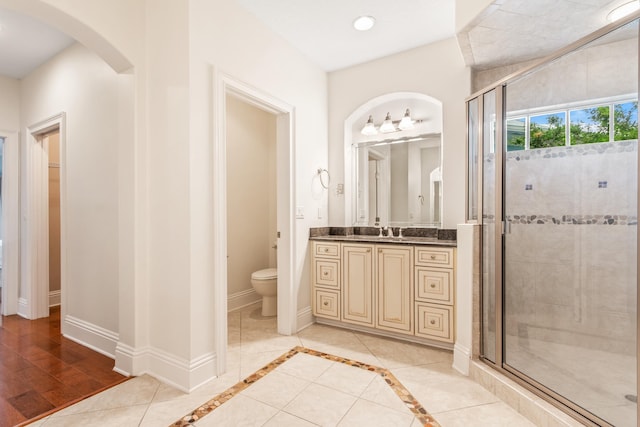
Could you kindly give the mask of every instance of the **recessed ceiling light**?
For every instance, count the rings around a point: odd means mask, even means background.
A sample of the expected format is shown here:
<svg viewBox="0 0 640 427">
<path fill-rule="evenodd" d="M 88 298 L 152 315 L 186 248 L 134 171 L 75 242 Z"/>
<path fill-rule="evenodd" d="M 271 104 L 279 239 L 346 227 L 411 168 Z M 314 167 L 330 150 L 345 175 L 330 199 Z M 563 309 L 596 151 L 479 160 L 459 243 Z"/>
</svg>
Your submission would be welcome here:
<svg viewBox="0 0 640 427">
<path fill-rule="evenodd" d="M 636 11 L 640 8 L 640 2 L 635 0 L 624 4 L 620 5 L 622 6 L 617 7 L 610 12 L 607 16 L 607 21 L 612 22 L 622 18 Z"/>
<path fill-rule="evenodd" d="M 371 16 L 361 16 L 354 20 L 353 25 L 356 30 L 361 31 L 366 31 L 370 29 L 374 26 L 375 22 L 375 18 Z"/>
</svg>

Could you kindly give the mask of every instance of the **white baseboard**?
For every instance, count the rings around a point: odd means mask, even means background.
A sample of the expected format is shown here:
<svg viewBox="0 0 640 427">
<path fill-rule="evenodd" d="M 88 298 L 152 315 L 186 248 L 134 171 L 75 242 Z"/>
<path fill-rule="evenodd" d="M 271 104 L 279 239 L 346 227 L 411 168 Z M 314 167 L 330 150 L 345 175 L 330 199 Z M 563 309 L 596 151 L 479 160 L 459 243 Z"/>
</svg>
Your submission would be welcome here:
<svg viewBox="0 0 640 427">
<path fill-rule="evenodd" d="M 471 357 L 471 350 L 457 343 L 454 345 L 453 362 L 452 367 L 464 375 L 468 376 L 470 371 Z"/>
<path fill-rule="evenodd" d="M 189 393 L 215 378 L 217 359 L 215 353 L 206 354 L 190 361 L 175 356 L 156 348 L 150 347 L 135 349 L 123 343 L 118 343 L 116 350 L 116 364 L 115 371 L 127 376 L 148 374 L 163 382 L 184 392 Z"/>
<path fill-rule="evenodd" d="M 53 291 L 49 292 L 49 307 L 58 306 L 61 304 L 61 292 L 62 291 L 58 290 L 57 291 Z"/>
<path fill-rule="evenodd" d="M 261 297 L 257 294 L 253 288 L 238 292 L 228 295 L 227 306 L 227 310 L 232 311 L 237 310 L 252 304 L 260 301 Z"/>
<path fill-rule="evenodd" d="M 115 352 L 118 341 L 118 334 L 114 332 L 69 315 L 64 317 L 62 328 L 64 336 L 69 339 L 111 358 L 115 358 Z"/>
<path fill-rule="evenodd" d="M 27 300 L 24 298 L 19 298 L 18 301 L 18 309 L 17 314 L 22 317 L 28 319 L 29 317 L 28 313 Z"/>
<path fill-rule="evenodd" d="M 298 310 L 297 316 L 296 331 L 300 331 L 306 328 L 312 324 L 315 323 L 313 315 L 311 306 Z"/>
</svg>

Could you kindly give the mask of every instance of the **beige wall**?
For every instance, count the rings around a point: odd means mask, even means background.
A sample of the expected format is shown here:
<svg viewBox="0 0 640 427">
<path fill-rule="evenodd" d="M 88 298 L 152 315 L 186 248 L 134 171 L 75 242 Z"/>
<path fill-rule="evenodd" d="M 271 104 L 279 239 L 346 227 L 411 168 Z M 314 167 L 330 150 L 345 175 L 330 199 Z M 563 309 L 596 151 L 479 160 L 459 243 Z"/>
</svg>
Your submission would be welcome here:
<svg viewBox="0 0 640 427">
<path fill-rule="evenodd" d="M 259 109 L 231 96 L 227 96 L 227 210 L 228 224 L 227 228 L 228 282 L 228 296 L 252 289 L 250 279 L 252 272 L 269 267 L 276 267 L 275 250 L 271 248 L 276 240 L 276 131 L 275 116 Z"/>
<path fill-rule="evenodd" d="M 0 76 L 0 98 L 0 131 L 14 132 L 19 130 L 19 117 L 20 99 L 19 95 L 20 91 L 19 80 L 14 79 L 2 76 Z"/>
<path fill-rule="evenodd" d="M 67 225 L 66 242 L 66 313 L 109 331 L 118 332 L 118 180 L 118 151 L 114 141 L 118 141 L 118 108 L 119 76 L 102 60 L 79 44 L 74 44 L 21 81 L 21 143 L 26 144 L 26 128 L 62 112 L 66 112 L 66 171 L 67 187 L 62 190 L 66 209 L 65 221 Z M 22 184 L 26 182 L 25 158 L 22 162 Z M 23 266 L 23 279 L 27 275 Z M 26 207 L 23 197 L 23 213 Z"/>
<path fill-rule="evenodd" d="M 374 61 L 331 73 L 329 77 L 329 132 L 330 170 L 332 174 L 332 183 L 344 183 L 344 120 L 357 108 L 371 99 L 384 94 L 403 91 L 418 92 L 434 97 L 443 103 L 443 210 L 443 227 L 454 228 L 465 220 L 465 179 L 464 175 L 465 141 L 465 99 L 470 93 L 470 71 L 464 64 L 455 39 L 452 38 Z M 331 191 L 329 203 L 331 225 L 345 226 L 345 201 L 343 196 Z"/>
</svg>

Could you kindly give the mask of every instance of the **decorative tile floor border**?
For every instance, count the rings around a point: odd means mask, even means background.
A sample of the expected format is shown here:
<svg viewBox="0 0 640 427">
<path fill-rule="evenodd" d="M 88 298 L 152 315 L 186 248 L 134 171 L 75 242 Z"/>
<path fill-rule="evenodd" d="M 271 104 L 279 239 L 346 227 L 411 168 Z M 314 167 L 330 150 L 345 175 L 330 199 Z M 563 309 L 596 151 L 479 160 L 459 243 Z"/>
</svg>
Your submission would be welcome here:
<svg viewBox="0 0 640 427">
<path fill-rule="evenodd" d="M 213 411 L 248 387 L 274 370 L 297 354 L 302 353 L 323 358 L 327 360 L 374 372 L 382 377 L 399 398 L 403 401 L 405 405 L 425 427 L 441 427 L 438 423 L 400 382 L 391 372 L 383 368 L 325 353 L 299 346 L 297 346 L 249 376 L 223 392 L 217 395 L 190 413 L 174 423 L 169 427 L 182 427 L 193 426 L 195 422 Z"/>
</svg>

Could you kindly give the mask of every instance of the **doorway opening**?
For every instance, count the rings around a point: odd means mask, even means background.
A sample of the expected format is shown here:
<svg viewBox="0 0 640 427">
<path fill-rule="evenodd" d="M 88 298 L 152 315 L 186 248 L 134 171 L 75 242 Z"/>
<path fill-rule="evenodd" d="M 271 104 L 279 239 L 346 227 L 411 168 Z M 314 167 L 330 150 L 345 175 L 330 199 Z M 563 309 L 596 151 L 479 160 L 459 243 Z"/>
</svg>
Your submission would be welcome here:
<svg viewBox="0 0 640 427">
<path fill-rule="evenodd" d="M 26 175 L 26 203 L 27 221 L 26 226 L 27 244 L 23 256 L 26 266 L 24 291 L 20 291 L 18 314 L 29 319 L 49 317 L 49 306 L 61 306 L 62 317 L 65 313 L 63 301 L 65 279 L 64 262 L 65 247 L 64 236 L 64 201 L 65 178 L 64 173 L 64 139 L 65 133 L 64 114 L 60 114 L 28 128 L 28 138 L 26 150 L 28 160 Z"/>
<path fill-rule="evenodd" d="M 274 128 L 275 145 L 272 149 L 272 155 L 274 159 L 271 163 L 275 170 L 270 174 L 276 185 L 271 187 L 272 196 L 267 203 L 276 203 L 274 208 L 253 203 L 245 208 L 256 215 L 276 216 L 270 221 L 265 221 L 265 241 L 268 251 L 262 263 L 277 265 L 277 332 L 288 336 L 296 331 L 297 315 L 296 293 L 294 291 L 294 276 L 295 232 L 292 214 L 294 173 L 293 158 L 293 107 L 257 89 L 240 82 L 227 75 L 220 73 L 214 73 L 214 98 L 215 102 L 214 127 L 217 131 L 214 135 L 213 165 L 214 199 L 214 266 L 217 370 L 219 375 L 226 371 L 228 335 L 227 311 L 230 306 L 228 286 L 229 278 L 228 262 L 229 241 L 232 237 L 229 233 L 230 215 L 236 214 L 228 211 L 229 201 L 235 194 L 237 188 L 229 188 L 227 169 L 232 166 L 227 163 L 228 139 L 228 121 L 229 109 L 228 100 L 232 99 L 231 103 L 238 101 L 245 105 L 266 113 Z M 246 294 L 250 296 L 251 292 L 248 288 Z M 248 184 L 258 185 L 257 181 Z M 255 293 L 253 298 L 257 300 Z"/>
</svg>

